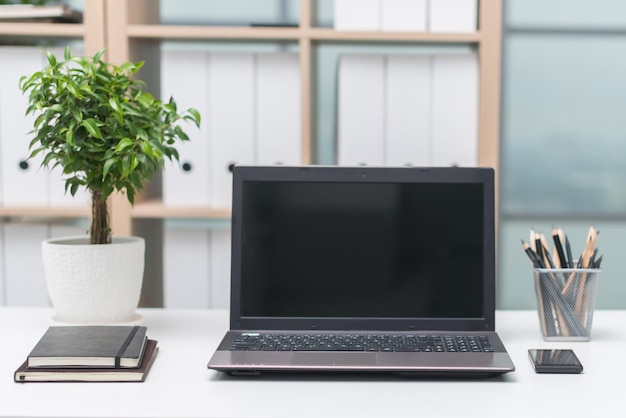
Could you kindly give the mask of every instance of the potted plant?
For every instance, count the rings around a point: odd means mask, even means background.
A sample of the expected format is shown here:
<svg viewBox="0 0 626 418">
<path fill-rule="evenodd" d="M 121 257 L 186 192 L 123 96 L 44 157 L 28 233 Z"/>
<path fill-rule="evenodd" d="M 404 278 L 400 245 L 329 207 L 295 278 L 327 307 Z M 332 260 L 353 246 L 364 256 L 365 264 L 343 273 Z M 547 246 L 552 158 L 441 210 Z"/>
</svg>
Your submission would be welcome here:
<svg viewBox="0 0 626 418">
<path fill-rule="evenodd" d="M 173 99 L 163 103 L 144 90 L 145 83 L 133 77 L 144 63 L 125 62 L 119 66 L 102 61 L 103 50 L 90 57 L 71 56 L 69 47 L 64 50 L 64 59 L 59 61 L 53 53 L 47 52 L 48 64 L 41 70 L 20 79 L 20 90 L 29 96 L 27 114 L 36 115 L 30 149 L 30 158 L 40 155 L 42 166 L 50 169 L 60 167 L 65 178 L 65 191 L 74 195 L 80 187 L 87 189 L 91 196 L 91 224 L 88 237 L 73 237 L 68 240 L 48 240 L 43 243 L 44 266 L 49 291 L 58 321 L 87 323 L 124 322 L 132 319 L 140 297 L 144 263 L 144 241 L 137 237 L 112 237 L 107 201 L 114 192 L 124 193 L 131 204 L 155 171 L 162 169 L 166 159 L 178 160 L 175 143 L 189 140 L 180 122 L 191 122 L 199 126 L 200 116 L 194 108 L 179 112 Z M 126 272 L 134 272 L 135 279 L 119 277 Z M 131 266 L 120 265 L 123 260 L 132 262 Z M 110 266 L 106 264 L 107 257 L 112 257 Z"/>
</svg>

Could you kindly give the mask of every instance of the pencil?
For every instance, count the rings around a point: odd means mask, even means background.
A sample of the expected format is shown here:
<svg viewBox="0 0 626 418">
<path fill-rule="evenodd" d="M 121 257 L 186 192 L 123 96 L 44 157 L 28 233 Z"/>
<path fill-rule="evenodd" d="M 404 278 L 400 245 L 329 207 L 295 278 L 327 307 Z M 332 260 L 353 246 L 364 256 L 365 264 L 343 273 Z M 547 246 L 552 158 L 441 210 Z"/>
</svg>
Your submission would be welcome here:
<svg viewBox="0 0 626 418">
<path fill-rule="evenodd" d="M 542 248 L 542 254 L 544 259 L 544 263 L 545 265 L 550 267 L 551 268 L 555 268 L 555 266 L 550 256 L 549 245 L 546 239 L 544 234 L 543 233 L 539 235 L 539 240 L 540 244 L 539 244 Z"/>
<path fill-rule="evenodd" d="M 567 260 L 564 252 L 561 238 L 557 229 L 553 227 L 552 233 L 555 249 L 556 256 L 555 261 L 558 260 L 559 268 L 567 268 L 568 266 Z"/>
<path fill-rule="evenodd" d="M 536 253 L 531 249 L 530 245 L 522 240 L 522 245 L 524 249 L 524 250 L 535 268 L 543 268 L 546 266 L 544 266 L 542 261 Z"/>
<path fill-rule="evenodd" d="M 570 242 L 566 234 L 565 237 L 565 246 L 567 259 L 567 263 L 569 268 L 573 268 L 574 267 L 574 263 L 572 255 L 571 247 Z"/>
<path fill-rule="evenodd" d="M 595 248 L 598 237 L 598 232 L 592 225 L 588 232 L 586 245 L 581 256 L 583 269 L 589 268 L 593 258 L 594 258 Z M 575 303 L 574 307 L 580 318 L 583 322 L 585 313 L 584 310 L 585 305 L 584 300 L 584 291 L 587 280 L 587 274 L 585 273 L 579 279 Z"/>
</svg>

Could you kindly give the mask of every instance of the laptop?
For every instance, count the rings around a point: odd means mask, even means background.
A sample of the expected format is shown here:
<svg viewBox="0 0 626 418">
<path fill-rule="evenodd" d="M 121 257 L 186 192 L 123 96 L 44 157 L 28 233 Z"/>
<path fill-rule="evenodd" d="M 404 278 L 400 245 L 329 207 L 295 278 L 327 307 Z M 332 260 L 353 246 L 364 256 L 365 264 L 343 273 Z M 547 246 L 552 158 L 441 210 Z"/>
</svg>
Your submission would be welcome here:
<svg viewBox="0 0 626 418">
<path fill-rule="evenodd" d="M 495 329 L 494 171 L 488 168 L 343 167 L 339 166 L 236 166 L 233 171 L 232 234 L 230 328 L 209 361 L 208 368 L 236 375 L 257 374 L 267 372 L 369 372 L 487 376 L 514 371 L 514 366 Z"/>
</svg>

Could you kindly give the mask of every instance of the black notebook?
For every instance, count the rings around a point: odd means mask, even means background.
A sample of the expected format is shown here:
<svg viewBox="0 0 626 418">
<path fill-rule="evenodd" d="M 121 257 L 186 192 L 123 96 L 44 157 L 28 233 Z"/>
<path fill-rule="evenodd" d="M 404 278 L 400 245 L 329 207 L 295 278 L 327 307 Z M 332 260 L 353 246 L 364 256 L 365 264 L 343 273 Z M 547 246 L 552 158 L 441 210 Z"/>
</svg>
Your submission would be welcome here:
<svg viewBox="0 0 626 418">
<path fill-rule="evenodd" d="M 138 367 L 132 368 L 96 368 L 88 367 L 48 368 L 41 367 L 31 368 L 27 366 L 27 360 L 14 372 L 14 381 L 18 383 L 35 382 L 144 382 L 158 353 L 157 341 L 153 340 L 147 340 L 144 354 Z"/>
<path fill-rule="evenodd" d="M 55 326 L 49 328 L 30 353 L 27 360 L 27 366 L 31 368 L 38 367 L 98 367 L 121 368 L 136 367 L 140 364 L 146 343 L 146 327 L 140 326 Z"/>
<path fill-rule="evenodd" d="M 394 372 L 493 375 L 515 370 L 513 363 L 495 331 L 495 257 L 494 170 L 483 168 L 332 167 L 328 166 L 238 166 L 233 171 L 231 303 L 230 329 L 208 364 L 210 368 L 235 374 L 290 371 L 321 371 Z"/>
</svg>

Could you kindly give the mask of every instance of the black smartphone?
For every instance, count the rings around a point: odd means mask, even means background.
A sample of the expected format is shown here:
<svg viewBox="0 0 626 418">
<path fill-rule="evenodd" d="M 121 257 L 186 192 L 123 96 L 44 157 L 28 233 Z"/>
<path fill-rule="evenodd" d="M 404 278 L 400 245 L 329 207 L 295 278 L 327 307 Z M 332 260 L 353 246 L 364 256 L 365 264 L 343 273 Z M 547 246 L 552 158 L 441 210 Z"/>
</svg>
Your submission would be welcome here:
<svg viewBox="0 0 626 418">
<path fill-rule="evenodd" d="M 529 349 L 528 351 L 530 360 L 536 373 L 581 373 L 584 368 L 572 349 Z"/>
</svg>

